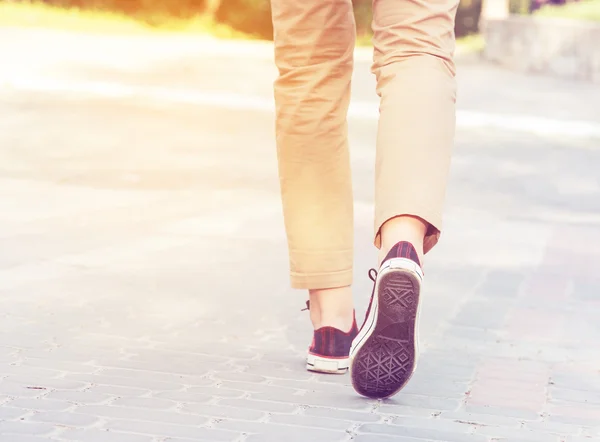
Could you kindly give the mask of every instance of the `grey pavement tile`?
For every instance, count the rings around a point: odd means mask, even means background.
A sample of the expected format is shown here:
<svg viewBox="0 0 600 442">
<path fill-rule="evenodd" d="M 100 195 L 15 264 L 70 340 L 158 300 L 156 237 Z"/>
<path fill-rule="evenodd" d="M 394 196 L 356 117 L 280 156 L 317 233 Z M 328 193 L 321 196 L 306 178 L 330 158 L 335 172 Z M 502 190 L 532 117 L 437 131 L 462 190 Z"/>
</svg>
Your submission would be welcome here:
<svg viewBox="0 0 600 442">
<path fill-rule="evenodd" d="M 578 390 L 574 390 L 563 388 L 557 388 L 551 387 L 549 390 L 551 400 L 562 401 L 574 402 L 586 404 L 590 404 L 597 405 L 600 410 L 600 390 L 590 390 L 586 391 Z"/>
<path fill-rule="evenodd" d="M 11 435 L 20 435 L 43 436 L 51 435 L 55 430 L 55 426 L 53 424 L 24 421 L 4 421 L 0 422 L 0 434 Z"/>
<path fill-rule="evenodd" d="M 442 411 L 435 409 L 431 409 L 406 405 L 402 405 L 390 404 L 383 402 L 377 406 L 376 410 L 378 414 L 387 417 L 391 415 L 394 416 L 421 417 L 425 418 L 434 417 L 440 415 Z"/>
<path fill-rule="evenodd" d="M 139 408 L 159 410 L 173 411 L 177 408 L 178 404 L 177 402 L 171 400 L 152 397 L 126 397 L 124 398 L 119 398 L 110 403 L 111 406 L 117 406 Z"/>
<path fill-rule="evenodd" d="M 288 391 L 291 394 L 299 390 L 301 390 L 318 393 L 319 392 L 325 392 L 338 393 L 342 394 L 352 390 L 352 387 L 347 378 L 345 382 L 320 382 L 318 376 L 317 379 L 313 379 L 306 381 L 302 381 L 279 379 L 271 379 L 269 382 L 269 386 L 265 386 L 263 390 L 255 390 L 262 392 L 277 391 L 278 387 L 280 392 Z"/>
<path fill-rule="evenodd" d="M 43 398 L 18 398 L 7 403 L 2 407 L 14 407 L 25 410 L 46 411 L 65 411 L 76 406 L 72 403 L 65 401 L 48 399 L 47 396 Z"/>
<path fill-rule="evenodd" d="M 220 382 L 220 388 L 222 388 L 226 391 L 235 392 L 264 393 L 287 395 L 292 395 L 302 390 L 325 391 L 335 390 L 336 391 L 347 391 L 347 387 L 330 389 L 326 384 L 321 389 L 321 385 L 314 382 L 283 380 L 272 380 L 267 383 L 261 383 L 230 381 L 224 381 Z"/>
<path fill-rule="evenodd" d="M 154 437 L 150 435 L 135 434 L 112 431 L 105 429 L 90 428 L 92 429 L 68 429 L 60 433 L 60 440 L 73 441 L 100 442 L 153 442 Z"/>
<path fill-rule="evenodd" d="M 586 392 L 595 391 L 600 393 L 600 380 L 595 373 L 559 372 L 555 372 L 551 374 L 551 379 L 553 387 L 571 390 L 578 390 Z"/>
<path fill-rule="evenodd" d="M 383 413 L 394 413 L 395 407 L 403 407 L 407 406 L 417 408 L 421 408 L 437 410 L 456 410 L 461 404 L 463 400 L 456 398 L 441 397 L 436 397 L 412 394 L 406 394 L 402 393 L 383 403 L 379 409 Z"/>
<path fill-rule="evenodd" d="M 517 418 L 491 414 L 482 414 L 472 413 L 462 410 L 457 411 L 448 411 L 440 413 L 440 417 L 444 419 L 478 426 L 498 426 L 510 428 L 520 428 L 523 421 Z"/>
<path fill-rule="evenodd" d="M 570 436 L 566 438 L 565 437 L 564 442 L 596 442 L 600 441 L 600 437 L 587 436 Z"/>
<path fill-rule="evenodd" d="M 84 392 L 96 395 L 116 397 L 139 397 L 151 394 L 152 390 L 148 389 L 130 387 L 122 385 L 104 384 L 93 384 Z M 86 398 L 85 394 L 82 393 L 81 398 Z M 101 382 L 112 382 L 107 380 Z"/>
<path fill-rule="evenodd" d="M 142 408 L 120 407 L 109 405 L 83 405 L 76 409 L 76 413 L 82 413 L 88 416 L 96 416 L 106 418 L 124 419 L 163 423 L 186 425 L 202 425 L 207 421 L 206 417 L 175 411 L 168 411 Z"/>
<path fill-rule="evenodd" d="M 476 405 L 467 403 L 464 407 L 464 411 L 468 413 L 490 415 L 534 421 L 540 419 L 541 412 L 535 412 L 530 410 L 518 408 L 512 408 L 496 406 Z"/>
<path fill-rule="evenodd" d="M 24 385 L 20 383 L 12 382 L 4 380 L 0 382 L 0 394 L 8 396 L 15 397 L 31 398 L 38 397 L 49 391 L 46 387 L 39 387 L 35 385 Z"/>
<path fill-rule="evenodd" d="M 263 401 L 269 401 L 290 403 L 308 406 L 317 406 L 337 408 L 346 410 L 367 411 L 373 408 L 372 402 L 359 398 L 356 394 L 349 391 L 345 394 L 326 394 L 328 393 L 316 394 L 293 395 L 285 394 L 261 393 L 250 394 L 250 398 Z"/>
<path fill-rule="evenodd" d="M 265 377 L 261 375 L 242 372 L 219 372 L 212 376 L 216 379 L 224 381 L 232 381 L 254 383 L 261 383 L 266 381 Z"/>
<path fill-rule="evenodd" d="M 351 440 L 358 442 L 434 442 L 430 439 L 417 438 L 405 436 L 393 436 L 377 434 L 358 434 Z"/>
<path fill-rule="evenodd" d="M 103 428 L 113 431 L 129 432 L 147 435 L 180 438 L 187 438 L 196 441 L 232 442 L 240 438 L 240 434 L 235 432 L 223 431 L 210 428 L 203 428 L 198 426 L 188 425 L 173 424 L 158 422 L 150 422 L 132 421 L 120 419 L 115 419 L 103 424 Z"/>
<path fill-rule="evenodd" d="M 240 408 L 228 406 L 200 404 L 187 404 L 182 407 L 182 411 L 199 415 L 217 418 L 229 418 L 234 419 L 257 420 L 261 418 L 265 415 L 264 411 Z"/>
<path fill-rule="evenodd" d="M 525 442 L 559 442 L 560 438 L 558 435 L 543 432 L 520 429 L 512 429 L 500 427 L 482 427 L 477 429 L 476 434 L 482 435 L 499 440 L 517 440 Z"/>
<path fill-rule="evenodd" d="M 20 362 L 21 366 L 36 368 L 40 368 L 56 370 L 61 372 L 78 373 L 92 373 L 98 370 L 98 367 L 91 364 L 86 364 L 78 362 L 59 360 L 55 360 L 46 358 L 26 357 Z"/>
<path fill-rule="evenodd" d="M 148 381 L 149 383 L 162 382 L 169 384 L 183 384 L 189 386 L 204 386 L 209 385 L 214 382 L 206 377 L 194 376 L 187 376 L 169 373 L 162 373 L 145 370 L 117 369 L 115 368 L 103 368 L 101 372 L 102 376 L 124 378 L 130 379 L 134 378 L 141 381 Z"/>
<path fill-rule="evenodd" d="M 62 412 L 47 411 L 36 413 L 27 419 L 34 422 L 43 422 L 58 425 L 78 427 L 87 427 L 95 424 L 100 421 L 99 417 L 92 415 L 84 414 L 77 412 Z"/>
<path fill-rule="evenodd" d="M 215 424 L 215 428 L 247 433 L 257 435 L 252 439 L 250 435 L 247 440 L 252 440 L 258 441 L 263 440 L 284 440 L 301 441 L 299 440 L 337 441 L 346 440 L 348 437 L 348 433 L 341 431 L 337 431 L 280 424 L 259 422 L 252 422 L 227 420 Z"/>
<path fill-rule="evenodd" d="M 432 379 L 435 375 L 431 373 L 424 372 L 423 375 L 415 374 L 407 386 L 403 389 L 402 393 L 442 398 L 453 398 L 462 399 L 469 388 L 469 382 L 456 382 L 446 379 Z"/>
<path fill-rule="evenodd" d="M 116 397 L 111 395 L 89 390 L 77 391 L 72 391 L 56 390 L 45 395 L 44 398 L 48 400 L 57 401 L 61 403 L 65 401 L 71 404 L 79 405 L 84 404 L 99 404 L 106 403 L 114 399 Z"/>
<path fill-rule="evenodd" d="M 4 404 L 0 407 L 0 421 L 11 420 L 15 420 L 31 412 L 29 409 L 17 408 L 12 408 L 10 405 Z"/>
<path fill-rule="evenodd" d="M 506 321 L 506 317 L 511 307 L 510 303 L 500 300 L 483 300 L 475 298 L 462 305 L 460 310 L 457 315 L 453 318 L 452 323 L 465 327 L 472 327 L 480 329 L 501 329 Z"/>
<path fill-rule="evenodd" d="M 363 412 L 357 411 L 344 410 L 336 408 L 330 408 L 314 406 L 310 406 L 304 410 L 304 414 L 308 416 L 321 417 L 326 417 L 330 419 L 348 420 L 356 423 L 369 422 L 380 422 L 384 417 L 379 414 L 368 411 Z"/>
<path fill-rule="evenodd" d="M 106 376 L 102 374 L 74 374 L 72 375 L 68 375 L 68 378 L 79 380 L 86 383 L 86 385 L 92 384 L 95 386 L 114 386 L 129 389 L 137 388 L 146 390 L 161 391 L 172 391 L 184 389 L 183 383 L 165 382 L 142 378 L 130 378 L 124 377 Z"/>
<path fill-rule="evenodd" d="M 582 432 L 582 426 L 573 425 L 562 423 L 551 422 L 545 421 L 540 421 L 538 422 L 526 422 L 523 428 L 532 431 L 538 431 L 546 433 L 550 433 L 562 435 L 571 435 L 576 436 Z"/>
<path fill-rule="evenodd" d="M 0 441 L 5 442 L 41 442 L 56 441 L 59 439 L 37 436 L 24 435 L 4 434 L 0 434 Z"/>
<path fill-rule="evenodd" d="M 294 380 L 301 381 L 307 381 L 312 378 L 312 374 L 307 372 L 306 371 L 303 364 L 301 364 L 302 360 L 299 360 L 300 364 L 297 365 L 302 368 L 295 371 L 289 370 L 278 370 L 270 368 L 249 367 L 246 370 L 247 373 L 257 374 L 261 373 L 267 378 L 272 380 L 273 379 Z"/>
<path fill-rule="evenodd" d="M 243 392 L 236 392 L 231 390 L 214 387 L 207 387 L 208 391 L 203 391 L 205 387 L 202 387 L 202 392 L 188 390 L 180 391 L 164 391 L 155 393 L 152 397 L 171 400 L 180 403 L 206 403 L 211 401 L 215 398 L 228 397 L 239 397 L 243 395 Z"/>
<path fill-rule="evenodd" d="M 332 419 L 329 415 L 318 416 L 302 414 L 304 415 L 292 414 L 274 414 L 269 417 L 268 422 L 298 426 L 307 427 L 328 429 L 332 430 L 345 431 L 350 429 L 355 425 L 353 421 L 349 420 Z"/>
<path fill-rule="evenodd" d="M 393 418 L 390 423 L 393 425 L 411 428 L 416 428 L 436 430 L 443 432 L 445 431 L 459 433 L 472 433 L 476 426 L 472 423 L 462 421 L 430 417 L 427 418 L 423 417 L 411 417 L 403 416 Z"/>
<path fill-rule="evenodd" d="M 222 399 L 218 401 L 217 405 L 239 408 L 247 410 L 254 410 L 263 411 L 271 413 L 292 413 L 300 408 L 297 405 L 278 402 L 247 399 Z"/>
<path fill-rule="evenodd" d="M 469 427 L 464 425 L 463 431 L 453 431 L 441 430 L 436 428 L 426 427 L 404 426 L 385 424 L 364 424 L 358 428 L 358 432 L 362 434 L 377 434 L 397 436 L 413 437 L 419 439 L 434 440 L 450 442 L 487 442 L 488 437 L 468 433 Z"/>
<path fill-rule="evenodd" d="M 499 298 L 508 299 L 516 299 L 519 294 L 519 289 L 521 285 L 525 280 L 526 276 L 525 272 L 516 270 L 496 269 L 492 269 L 487 274 L 482 284 L 477 287 L 475 295 L 480 297 L 495 299 Z"/>
</svg>

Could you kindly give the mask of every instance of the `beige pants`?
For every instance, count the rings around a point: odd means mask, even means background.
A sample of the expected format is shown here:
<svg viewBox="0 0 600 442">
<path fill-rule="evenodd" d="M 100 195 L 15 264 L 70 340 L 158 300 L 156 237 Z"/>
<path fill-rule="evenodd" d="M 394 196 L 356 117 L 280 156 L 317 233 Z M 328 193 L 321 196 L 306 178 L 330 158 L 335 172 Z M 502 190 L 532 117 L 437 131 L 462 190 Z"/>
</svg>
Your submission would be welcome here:
<svg viewBox="0 0 600 442">
<path fill-rule="evenodd" d="M 272 0 L 276 64 L 280 73 L 275 85 L 277 150 L 284 216 L 289 248 L 292 288 L 329 288 L 350 285 L 352 281 L 353 249 L 353 201 L 346 118 L 349 101 L 356 31 L 351 0 Z M 459 0 L 373 0 L 374 59 L 373 70 L 377 79 L 377 93 L 381 98 L 376 153 L 375 222 L 374 243 L 380 248 L 379 228 L 388 220 L 401 215 L 417 216 L 428 222 L 429 227 L 424 246 L 426 253 L 436 244 L 440 234 L 442 211 L 455 128 L 455 112 L 454 19 Z"/>
</svg>

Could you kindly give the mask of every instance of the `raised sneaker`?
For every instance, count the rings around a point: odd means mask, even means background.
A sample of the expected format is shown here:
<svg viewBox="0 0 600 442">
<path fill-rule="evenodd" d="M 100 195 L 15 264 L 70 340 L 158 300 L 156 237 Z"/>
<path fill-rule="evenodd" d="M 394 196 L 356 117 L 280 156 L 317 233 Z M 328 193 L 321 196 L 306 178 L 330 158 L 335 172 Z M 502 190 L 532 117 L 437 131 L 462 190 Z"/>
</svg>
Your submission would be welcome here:
<svg viewBox="0 0 600 442">
<path fill-rule="evenodd" d="M 374 283 L 371 299 L 364 323 L 353 342 L 350 352 L 350 372 L 353 386 L 357 393 L 370 398 L 388 398 L 399 392 L 408 382 L 416 369 L 418 354 L 418 324 L 420 300 L 420 290 L 423 278 L 423 274 L 417 252 L 410 242 L 399 242 L 390 251 L 384 260 L 378 272 L 371 268 L 369 274 Z"/>
<path fill-rule="evenodd" d="M 307 358 L 307 370 L 316 372 L 334 374 L 343 374 L 348 371 L 349 363 L 349 354 L 352 343 L 358 333 L 358 329 L 355 317 L 352 326 L 348 332 L 329 326 L 322 327 L 314 331 L 313 340 L 309 348 Z M 309 303 L 306 304 L 308 309 Z"/>
</svg>

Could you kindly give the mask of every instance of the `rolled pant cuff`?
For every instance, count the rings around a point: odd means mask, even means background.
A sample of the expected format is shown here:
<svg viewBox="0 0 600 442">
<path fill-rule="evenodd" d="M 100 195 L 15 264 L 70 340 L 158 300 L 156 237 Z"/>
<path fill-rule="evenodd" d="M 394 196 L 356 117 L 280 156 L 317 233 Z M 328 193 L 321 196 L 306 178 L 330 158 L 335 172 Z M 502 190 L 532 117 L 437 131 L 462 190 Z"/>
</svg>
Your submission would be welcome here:
<svg viewBox="0 0 600 442">
<path fill-rule="evenodd" d="M 406 207 L 401 210 L 387 211 L 383 211 L 376 213 L 375 222 L 375 236 L 374 243 L 377 248 L 381 248 L 381 227 L 389 220 L 401 216 L 411 216 L 419 218 L 425 221 L 429 224 L 423 244 L 424 254 L 428 253 L 437 243 L 441 235 L 442 223 L 442 217 L 439 211 L 432 210 L 421 207 L 411 205 Z"/>
<path fill-rule="evenodd" d="M 324 289 L 350 286 L 353 281 L 353 269 L 343 270 L 343 271 L 324 273 L 314 273 L 308 274 L 291 272 L 291 286 L 295 289 Z"/>
</svg>

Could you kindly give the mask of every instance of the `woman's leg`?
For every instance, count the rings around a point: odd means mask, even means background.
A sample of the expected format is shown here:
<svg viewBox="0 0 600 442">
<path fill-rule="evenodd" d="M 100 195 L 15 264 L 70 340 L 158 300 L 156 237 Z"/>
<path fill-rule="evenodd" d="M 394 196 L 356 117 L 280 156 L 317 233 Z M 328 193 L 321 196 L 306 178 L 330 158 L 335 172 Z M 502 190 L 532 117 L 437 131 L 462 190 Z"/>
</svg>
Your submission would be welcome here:
<svg viewBox="0 0 600 442">
<path fill-rule="evenodd" d="M 381 98 L 377 144 L 376 183 L 375 243 L 381 249 L 380 260 L 384 258 L 392 247 L 400 241 L 412 242 L 421 258 L 437 243 L 441 229 L 442 212 L 455 129 L 455 107 L 456 91 L 453 55 L 455 46 L 454 27 L 457 0 L 373 0 L 374 58 L 373 70 L 377 78 L 377 91 Z"/>
<path fill-rule="evenodd" d="M 309 290 L 311 303 L 311 318 L 316 329 L 327 324 L 346 330 L 352 325 L 353 309 L 351 292 L 353 252 L 353 207 L 346 116 L 349 103 L 355 38 L 355 25 L 351 0 L 272 0 L 276 65 L 280 73 L 275 85 L 277 150 L 284 216 L 288 240 L 292 287 Z"/>
<path fill-rule="evenodd" d="M 421 264 L 423 255 L 433 247 L 439 238 L 443 206 L 455 128 L 455 113 L 454 20 L 458 0 L 374 0 L 373 23 L 375 53 L 373 70 L 377 78 L 377 91 L 381 98 L 377 143 L 375 221 L 375 245 L 380 248 L 380 266 L 366 320 L 351 349 L 352 383 L 357 392 L 369 397 L 382 398 L 394 395 L 407 384 L 415 370 L 418 357 L 418 322 L 422 276 Z"/>
</svg>

